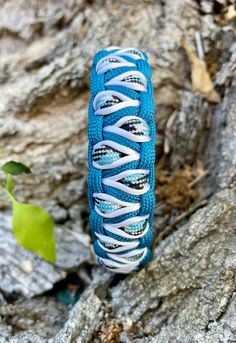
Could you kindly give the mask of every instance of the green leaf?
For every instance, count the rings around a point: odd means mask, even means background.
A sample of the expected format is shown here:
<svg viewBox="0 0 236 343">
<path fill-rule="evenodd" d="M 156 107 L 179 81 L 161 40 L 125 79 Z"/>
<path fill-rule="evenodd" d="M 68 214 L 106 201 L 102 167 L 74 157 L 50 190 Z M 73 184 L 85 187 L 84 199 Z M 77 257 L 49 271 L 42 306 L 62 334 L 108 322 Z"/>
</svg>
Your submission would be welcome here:
<svg viewBox="0 0 236 343">
<path fill-rule="evenodd" d="M 18 162 L 12 161 L 8 161 L 10 162 L 7 162 L 3 165 L 0 168 L 4 173 L 12 175 L 16 175 L 27 174 L 31 173 L 31 172 L 30 168 L 29 168 L 23 164 Z"/>
<path fill-rule="evenodd" d="M 10 174 L 5 174 L 6 176 L 6 187 L 10 194 L 11 192 L 11 195 L 14 189 L 14 185 L 15 186 Z"/>
<path fill-rule="evenodd" d="M 36 205 L 20 203 L 18 202 L 11 196 L 12 203 L 13 207 L 13 216 L 12 220 L 13 226 L 13 230 L 16 238 L 19 244 L 25 248 L 34 252 L 46 260 L 50 262 L 55 262 L 56 258 L 56 253 L 54 231 L 54 223 L 52 218 L 49 213 L 37 206 Z"/>
</svg>

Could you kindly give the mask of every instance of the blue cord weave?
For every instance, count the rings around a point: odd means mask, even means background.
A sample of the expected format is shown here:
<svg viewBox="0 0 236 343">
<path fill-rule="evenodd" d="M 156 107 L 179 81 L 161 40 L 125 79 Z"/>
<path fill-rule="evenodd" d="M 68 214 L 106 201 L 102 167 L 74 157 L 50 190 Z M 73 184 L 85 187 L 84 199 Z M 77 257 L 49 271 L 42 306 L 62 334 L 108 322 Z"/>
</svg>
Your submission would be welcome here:
<svg viewBox="0 0 236 343">
<path fill-rule="evenodd" d="M 99 51 L 94 57 L 90 80 L 90 91 L 91 97 L 89 105 L 88 137 L 89 141 L 88 152 L 88 164 L 89 168 L 88 179 L 88 199 L 90 210 L 90 226 L 94 243 L 94 251 L 98 258 L 98 262 L 114 272 L 120 272 L 119 265 L 126 265 L 123 260 L 126 256 L 124 253 L 131 253 L 135 250 L 146 248 L 144 253 L 139 256 L 127 257 L 127 262 L 139 261 L 137 265 L 130 269 L 127 266 L 127 272 L 140 270 L 151 258 L 152 226 L 155 202 L 154 188 L 155 178 L 154 163 L 155 165 L 155 137 L 154 100 L 153 87 L 151 81 L 152 72 L 149 64 L 147 56 L 143 51 L 139 51 L 135 49 L 123 49 L 115 47 Z M 138 246 L 129 248 L 124 251 L 114 252 L 118 259 L 113 259 L 111 253 L 118 245 L 111 244 L 111 250 L 109 250 L 109 244 L 105 243 L 106 249 L 104 249 L 102 240 L 99 235 L 107 236 L 120 242 L 131 242 L 137 239 L 122 237 L 105 229 L 103 224 L 110 224 L 119 223 L 135 216 L 148 216 L 148 230 L 143 236 L 138 239 Z M 148 182 L 150 187 L 144 194 L 140 195 L 129 194 L 125 191 L 103 183 L 102 180 L 131 169 L 148 170 L 149 174 Z M 148 124 L 150 140 L 145 142 L 137 142 L 113 132 L 105 131 L 104 127 L 113 125 L 126 116 L 134 116 L 144 120 Z M 118 92 L 134 100 L 139 100 L 140 105 L 123 108 L 106 115 L 99 115 L 95 113 L 94 104 L 94 99 L 99 93 L 107 90 Z M 104 153 L 103 146 L 97 153 L 94 146 L 102 141 L 111 141 L 117 143 L 133 150 L 140 154 L 140 158 L 123 164 L 111 169 L 98 169 L 93 163 L 97 159 L 101 166 L 122 157 L 122 154 L 115 151 L 111 148 L 107 150 L 109 154 Z M 137 91 L 121 85 L 104 85 L 115 77 L 127 72 L 135 72 L 137 71 L 141 73 L 146 77 L 146 91 Z M 138 204 L 140 202 L 140 208 L 134 211 L 111 218 L 107 218 L 103 216 L 96 210 L 96 206 L 104 213 L 109 213 L 119 208 L 108 201 L 104 201 L 100 199 L 96 200 L 93 194 L 104 193 L 122 201 Z M 106 72 L 99 74 L 96 69 L 99 62 L 106 57 L 121 51 L 120 57 L 131 65 L 108 69 Z M 141 54 L 142 58 L 134 59 L 132 53 Z M 129 185 L 132 180 L 132 175 L 124 181 Z M 114 260 L 113 267 L 103 261 Z M 125 53 L 122 56 L 122 51 L 130 51 L 131 53 Z M 135 181 L 141 175 L 135 175 L 134 177 Z M 119 256 L 123 256 L 121 260 L 119 261 Z M 131 229 L 134 230 L 135 223 Z"/>
</svg>

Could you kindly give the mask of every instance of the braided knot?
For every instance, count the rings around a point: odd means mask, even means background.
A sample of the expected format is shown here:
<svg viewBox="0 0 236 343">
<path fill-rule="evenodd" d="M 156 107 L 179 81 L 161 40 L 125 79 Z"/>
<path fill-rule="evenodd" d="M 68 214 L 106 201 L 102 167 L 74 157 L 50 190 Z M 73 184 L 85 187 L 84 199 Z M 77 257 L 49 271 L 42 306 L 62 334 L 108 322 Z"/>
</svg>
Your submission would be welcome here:
<svg viewBox="0 0 236 343">
<path fill-rule="evenodd" d="M 155 132 L 153 87 L 151 81 L 151 69 L 147 61 L 147 57 L 145 53 L 136 49 L 123 49 L 116 47 L 111 47 L 98 52 L 95 56 L 91 76 L 88 133 L 89 142 L 88 153 L 89 170 L 88 179 L 88 197 L 90 209 L 90 225 L 94 242 L 94 250 L 98 258 L 98 262 L 114 272 L 127 273 L 141 269 L 149 260 L 151 256 L 150 246 L 152 241 L 152 225 L 155 200 L 154 192 L 155 174 L 154 170 L 155 156 Z"/>
</svg>

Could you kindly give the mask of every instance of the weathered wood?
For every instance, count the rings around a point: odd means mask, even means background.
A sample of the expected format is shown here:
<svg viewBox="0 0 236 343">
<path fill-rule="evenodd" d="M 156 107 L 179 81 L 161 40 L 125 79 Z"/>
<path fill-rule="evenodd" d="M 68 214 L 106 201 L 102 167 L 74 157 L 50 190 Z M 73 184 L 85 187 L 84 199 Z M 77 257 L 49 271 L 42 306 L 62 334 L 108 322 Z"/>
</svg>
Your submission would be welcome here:
<svg viewBox="0 0 236 343">
<path fill-rule="evenodd" d="M 10 207 L 5 197 L 1 197 L 0 250 L 0 288 L 5 295 L 15 290 L 28 297 L 41 293 L 50 288 L 69 271 L 78 267 L 84 262 L 93 263 L 87 225 L 88 210 L 86 201 L 87 147 L 86 135 L 89 74 L 94 53 L 106 45 L 134 46 L 143 49 L 148 53 L 153 70 L 153 82 L 157 101 L 158 163 L 172 172 L 186 164 L 208 170 L 209 174 L 202 184 L 202 196 L 208 196 L 207 205 L 185 218 L 185 224 L 178 223 L 176 230 L 167 237 L 155 248 L 153 261 L 143 270 L 126 278 L 116 277 L 96 267 L 92 269 L 90 284 L 70 313 L 68 320 L 61 313 L 57 333 L 51 331 L 47 338 L 39 325 L 34 331 L 16 332 L 6 319 L 12 305 L 0 300 L 2 321 L 0 325 L 0 343 L 45 343 L 106 342 L 109 337 L 120 342 L 197 343 L 236 342 L 235 314 L 236 310 L 235 292 L 236 250 L 236 95 L 236 54 L 234 21 L 225 16 L 226 1 L 197 1 L 192 0 L 138 1 L 133 4 L 128 1 L 50 1 L 30 2 L 9 0 L 0 1 L 0 136 L 1 160 L 16 159 L 28 164 L 33 172 L 32 177 L 18 177 L 16 191 L 18 199 L 40 203 L 52 213 L 57 224 L 58 262 L 56 266 L 48 264 L 16 245 L 10 229 L 9 215 L 4 211 Z M 200 32 L 204 48 L 206 67 L 222 100 L 216 107 L 209 104 L 207 99 L 192 91 L 190 71 L 191 66 L 182 44 L 183 38 L 197 55 L 195 44 L 196 32 Z M 154 223 L 155 228 L 162 219 L 164 228 L 169 219 L 160 212 Z M 31 273 L 22 272 L 22 268 L 29 271 L 29 265 L 28 260 L 34 266 Z M 3 274 L 7 264 L 12 272 Z"/>
<path fill-rule="evenodd" d="M 32 8 L 29 17 L 23 19 L 27 22 L 20 27 L 16 19 L 9 24 L 5 19 L 2 24 L 6 29 L 20 37 L 21 43 L 19 48 L 16 44 L 14 53 L 9 55 L 9 47 L 3 52 L 0 63 L 1 70 L 7 70 L 8 78 L 2 80 L 0 109 L 1 117 L 0 127 L 1 147 L 3 151 L 2 160 L 10 157 L 24 161 L 33 169 L 33 178 L 22 179 L 22 185 L 17 184 L 19 196 L 25 199 L 43 199 L 44 205 L 50 197 L 50 203 L 66 208 L 79 201 L 85 190 L 85 180 L 87 165 L 87 141 L 86 136 L 88 92 L 88 74 L 92 61 L 92 57 L 96 51 L 109 43 L 141 47 L 148 52 L 153 69 L 153 85 L 163 91 L 158 103 L 164 106 L 163 116 L 167 116 L 166 107 L 170 105 L 170 99 L 166 98 L 166 89 L 170 88 L 170 98 L 178 97 L 178 90 L 189 86 L 186 69 L 183 63 L 183 53 L 180 47 L 181 39 L 184 31 L 190 39 L 194 39 L 194 30 L 200 29 L 200 17 L 197 11 L 197 6 L 191 1 L 180 2 L 170 1 L 163 8 L 159 2 L 144 5 L 140 1 L 134 9 L 125 3 L 121 6 L 107 4 L 105 8 L 96 4 L 86 7 L 85 12 L 78 12 L 82 2 L 74 2 L 73 15 L 69 4 L 64 8 L 59 4 L 51 9 L 49 5 L 42 9 L 40 22 L 43 30 L 43 39 L 36 39 L 34 23 L 37 9 Z M 19 1 L 16 6 L 10 1 L 1 8 L 3 18 L 12 10 L 15 16 L 19 19 L 19 12 L 25 1 Z M 53 14 L 57 9 L 63 21 L 69 17 L 72 22 L 62 30 L 56 30 Z M 44 63 L 29 70 L 29 64 L 33 65 L 43 58 Z M 6 33 L 5 38 L 8 44 L 12 43 L 12 36 Z M 111 15 L 115 18 L 118 26 L 113 25 L 110 19 Z M 174 12 L 181 13 L 181 18 L 175 18 Z M 102 26 L 96 30 L 102 17 Z M 171 23 L 172 29 L 163 22 Z M 157 19 L 160 26 L 154 25 Z M 125 34 L 127 26 L 130 30 Z"/>
<path fill-rule="evenodd" d="M 32 299 L 22 300 L 10 305 L 0 306 L 0 316 L 2 323 L 0 324 L 1 332 L 1 336 L 3 331 L 7 332 L 6 337 L 14 334 L 17 332 L 23 332 L 29 330 L 45 338 L 45 339 L 54 336 L 68 318 L 68 306 L 57 301 L 52 297 L 45 296 Z"/>
<path fill-rule="evenodd" d="M 186 164 L 188 165 L 192 165 L 201 159 L 205 146 L 211 121 L 211 116 L 208 104 L 198 95 L 194 94 L 191 92 L 182 92 L 181 107 L 177 113 L 174 113 L 175 118 L 173 120 L 172 128 L 170 128 L 168 133 L 172 140 L 170 143 L 170 149 L 172 149 L 170 164 L 173 169 L 179 168 Z"/>
<path fill-rule="evenodd" d="M 30 297 L 40 294 L 51 289 L 56 282 L 66 277 L 66 271 L 75 269 L 85 262 L 91 262 L 90 244 L 88 239 L 79 227 L 75 228 L 71 230 L 64 228 L 57 227 L 55 231 L 56 235 L 57 259 L 55 266 L 43 260 L 34 254 L 18 245 L 13 235 L 11 225 L 11 219 L 10 215 L 4 215 L 0 213 L 0 220 L 1 224 L 0 235 L 0 289 L 10 296 L 13 293 Z"/>
</svg>

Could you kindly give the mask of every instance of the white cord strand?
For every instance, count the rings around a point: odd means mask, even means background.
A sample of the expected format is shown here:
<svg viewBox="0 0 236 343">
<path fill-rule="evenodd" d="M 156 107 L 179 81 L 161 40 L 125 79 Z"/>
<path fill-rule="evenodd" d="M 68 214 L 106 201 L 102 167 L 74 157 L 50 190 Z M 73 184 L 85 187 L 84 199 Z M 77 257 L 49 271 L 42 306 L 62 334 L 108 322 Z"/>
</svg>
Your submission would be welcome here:
<svg viewBox="0 0 236 343">
<path fill-rule="evenodd" d="M 141 195 L 145 193 L 149 190 L 150 187 L 147 181 L 147 177 L 149 173 L 149 170 L 142 170 L 137 169 L 133 170 L 128 170 L 110 177 L 104 178 L 102 180 L 103 184 L 119 189 L 129 194 L 136 195 Z M 135 182 L 133 185 L 137 187 L 136 188 L 132 188 L 132 175 Z M 140 175 L 138 181 L 136 181 L 137 177 L 137 175 Z M 118 181 L 121 181 L 126 182 L 127 185 Z"/>
<path fill-rule="evenodd" d="M 135 65 L 134 63 L 130 63 L 122 57 L 111 54 L 111 55 L 105 57 L 98 62 L 96 67 L 96 71 L 98 74 L 102 74 L 110 70 L 122 67 L 135 67 Z"/>
<path fill-rule="evenodd" d="M 127 88 L 132 89 L 136 91 L 146 91 L 147 87 L 147 82 L 145 77 L 142 72 L 136 71 L 130 71 L 123 73 L 113 78 L 104 84 L 107 86 L 113 85 L 118 86 L 122 86 Z"/>
<path fill-rule="evenodd" d="M 136 116 L 124 116 L 124 117 L 117 121 L 115 124 L 106 126 L 102 129 L 105 131 L 114 133 L 136 142 L 146 142 L 150 141 L 149 130 L 148 126 L 144 120 Z M 131 121 L 132 120 L 134 120 L 139 121 L 139 125 L 135 125 L 137 126 L 131 131 L 128 131 L 122 128 L 123 125 L 126 124 Z M 146 132 L 143 132 L 143 135 L 138 135 L 137 133 L 140 128 L 141 125 L 146 126 Z"/>
<path fill-rule="evenodd" d="M 107 115 L 127 107 L 139 107 L 140 103 L 139 100 L 134 100 L 123 94 L 112 90 L 108 90 L 100 92 L 95 96 L 93 106 L 95 110 L 95 114 L 103 115 Z M 111 99 L 116 99 L 116 102 L 113 102 L 113 105 L 108 107 L 104 107 L 104 102 L 106 105 L 106 102 L 113 100 Z"/>
<path fill-rule="evenodd" d="M 112 169 L 120 166 L 124 164 L 125 163 L 131 162 L 137 160 L 139 160 L 140 156 L 141 155 L 132 149 L 118 143 L 108 140 L 104 140 L 94 145 L 93 150 L 93 165 L 98 169 Z M 108 160 L 103 158 L 103 154 L 108 151 L 114 154 Z M 110 150 L 108 149 L 111 148 Z"/>
</svg>

